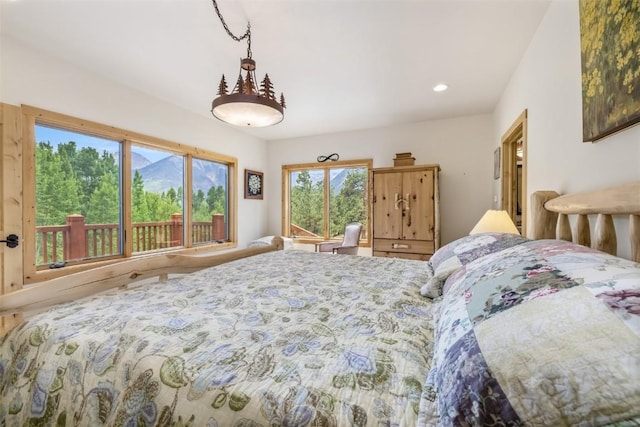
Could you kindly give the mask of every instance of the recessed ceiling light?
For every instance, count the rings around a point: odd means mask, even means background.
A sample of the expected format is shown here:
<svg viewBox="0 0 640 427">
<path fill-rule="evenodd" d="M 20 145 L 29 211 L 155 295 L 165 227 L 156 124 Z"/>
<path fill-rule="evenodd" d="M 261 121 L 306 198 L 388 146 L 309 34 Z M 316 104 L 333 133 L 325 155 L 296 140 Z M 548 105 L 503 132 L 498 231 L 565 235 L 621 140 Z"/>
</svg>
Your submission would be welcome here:
<svg viewBox="0 0 640 427">
<path fill-rule="evenodd" d="M 444 84 L 439 84 L 435 86 L 434 85 L 433 90 L 436 92 L 440 92 L 444 91 L 448 89 L 448 85 Z"/>
</svg>

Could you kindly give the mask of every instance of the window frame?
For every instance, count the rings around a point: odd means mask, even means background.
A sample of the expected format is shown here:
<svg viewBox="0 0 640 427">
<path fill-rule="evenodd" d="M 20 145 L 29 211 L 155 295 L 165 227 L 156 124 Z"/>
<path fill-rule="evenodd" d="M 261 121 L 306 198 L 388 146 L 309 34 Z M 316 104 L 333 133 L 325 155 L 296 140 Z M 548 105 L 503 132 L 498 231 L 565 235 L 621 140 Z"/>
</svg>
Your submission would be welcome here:
<svg viewBox="0 0 640 427">
<path fill-rule="evenodd" d="M 293 238 L 296 243 L 312 244 L 323 241 L 339 241 L 341 240 L 329 237 L 330 225 L 330 202 L 329 200 L 330 188 L 329 171 L 332 169 L 343 168 L 367 168 L 367 182 L 365 186 L 365 199 L 367 219 L 366 232 L 366 238 L 360 240 L 359 247 L 371 247 L 371 207 L 369 202 L 370 186 L 370 172 L 373 167 L 373 159 L 358 159 L 354 160 L 349 160 L 333 161 L 329 163 L 306 163 L 282 165 L 282 236 Z M 290 232 L 291 210 L 291 200 L 290 196 L 291 192 L 291 173 L 311 169 L 324 171 L 324 211 L 323 228 L 324 236 L 321 238 L 297 237 L 292 237 Z"/>
<path fill-rule="evenodd" d="M 234 157 L 98 123 L 22 104 L 23 158 L 23 209 L 24 283 L 30 284 L 128 259 L 150 256 L 159 253 L 190 253 L 221 250 L 237 247 L 237 193 L 238 189 L 237 182 L 238 160 Z M 123 254 L 72 262 L 63 268 L 51 269 L 46 266 L 36 266 L 36 147 L 35 128 L 37 124 L 114 140 L 122 143 L 121 182 L 122 189 L 121 208 L 123 235 Z M 184 236 L 184 245 L 177 248 L 166 248 L 134 253 L 132 235 L 131 199 L 132 195 L 131 148 L 132 144 L 145 148 L 158 149 L 185 157 L 184 179 L 183 222 L 185 230 L 190 230 L 192 222 L 192 159 L 196 158 L 226 164 L 228 168 L 228 239 L 223 243 L 203 243 L 193 244 L 191 233 L 187 232 Z"/>
</svg>

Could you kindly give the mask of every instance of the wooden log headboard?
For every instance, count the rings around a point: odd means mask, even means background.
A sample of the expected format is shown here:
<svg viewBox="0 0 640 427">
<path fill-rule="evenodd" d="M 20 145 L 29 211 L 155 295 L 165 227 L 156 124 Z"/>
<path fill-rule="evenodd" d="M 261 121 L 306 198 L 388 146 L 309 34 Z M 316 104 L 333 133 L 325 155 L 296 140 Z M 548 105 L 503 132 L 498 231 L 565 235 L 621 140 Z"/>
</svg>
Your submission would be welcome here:
<svg viewBox="0 0 640 427">
<path fill-rule="evenodd" d="M 542 191 L 534 192 L 531 197 L 531 210 L 533 217 L 533 225 L 530 236 L 534 239 L 551 239 L 555 238 L 574 242 L 587 246 L 615 255 L 617 251 L 617 238 L 612 216 L 629 215 L 629 236 L 631 248 L 631 259 L 636 262 L 640 262 L 640 181 L 595 191 L 560 196 L 556 191 Z M 597 215 L 593 245 L 591 241 L 591 233 L 588 215 Z M 568 215 L 577 215 L 574 233 L 571 229 Z"/>
</svg>

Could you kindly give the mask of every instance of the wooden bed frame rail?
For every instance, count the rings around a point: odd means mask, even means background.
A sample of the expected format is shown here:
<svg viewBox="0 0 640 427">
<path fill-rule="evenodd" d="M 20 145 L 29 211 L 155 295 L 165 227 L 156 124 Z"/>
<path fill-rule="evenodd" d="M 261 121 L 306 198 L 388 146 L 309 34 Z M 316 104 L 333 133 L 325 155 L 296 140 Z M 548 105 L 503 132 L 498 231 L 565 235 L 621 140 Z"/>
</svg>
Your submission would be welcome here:
<svg viewBox="0 0 640 427">
<path fill-rule="evenodd" d="M 531 197 L 531 209 L 534 220 L 531 236 L 534 239 L 550 239 L 554 238 L 571 241 L 615 255 L 617 254 L 617 238 L 612 215 L 629 215 L 629 234 L 631 249 L 631 259 L 636 262 L 640 262 L 640 181 L 596 191 L 560 196 L 556 191 L 542 191 L 534 192 Z M 591 240 L 591 233 L 588 215 L 597 215 L 593 246 Z M 569 220 L 568 215 L 577 215 L 574 239 Z"/>
<path fill-rule="evenodd" d="M 116 287 L 123 287 L 133 282 L 158 276 L 160 282 L 165 281 L 169 274 L 183 274 L 247 257 L 276 250 L 282 250 L 284 246 L 282 238 L 275 236 L 269 246 L 251 247 L 234 251 L 209 255 L 195 255 L 165 254 L 133 259 L 97 268 L 60 277 L 35 284 L 14 292 L 0 296 L 0 316 L 13 315 L 27 311 L 42 309 L 54 304 L 71 301 Z"/>
</svg>

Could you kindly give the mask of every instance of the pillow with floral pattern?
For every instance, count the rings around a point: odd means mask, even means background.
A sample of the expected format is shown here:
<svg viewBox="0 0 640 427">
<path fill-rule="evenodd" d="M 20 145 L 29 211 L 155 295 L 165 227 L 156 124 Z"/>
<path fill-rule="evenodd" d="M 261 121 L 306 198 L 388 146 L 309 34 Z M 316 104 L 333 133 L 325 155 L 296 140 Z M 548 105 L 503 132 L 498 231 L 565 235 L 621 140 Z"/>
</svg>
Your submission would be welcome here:
<svg viewBox="0 0 640 427">
<path fill-rule="evenodd" d="M 507 233 L 480 233 L 463 237 L 448 244 L 442 247 L 436 251 L 429 261 L 433 270 L 433 275 L 421 289 L 421 295 L 431 298 L 435 298 L 442 295 L 442 287 L 447 278 L 459 268 L 476 259 L 487 254 L 497 252 L 507 248 L 521 244 L 530 240 L 519 235 Z"/>
</svg>

